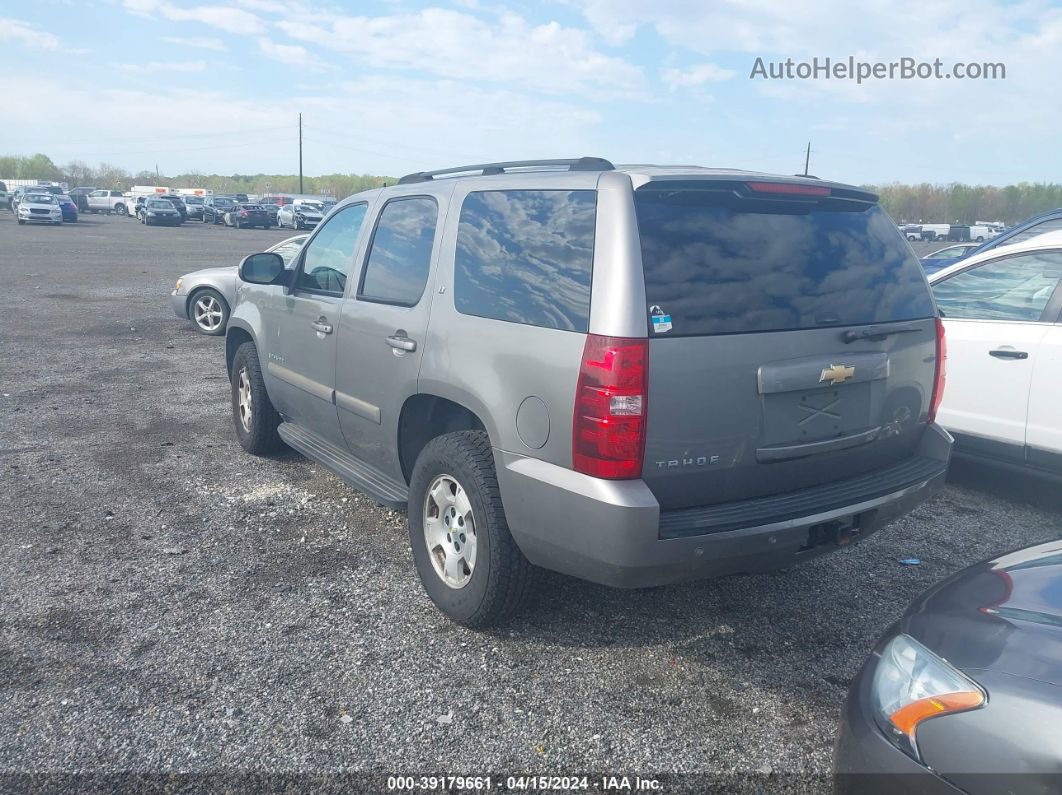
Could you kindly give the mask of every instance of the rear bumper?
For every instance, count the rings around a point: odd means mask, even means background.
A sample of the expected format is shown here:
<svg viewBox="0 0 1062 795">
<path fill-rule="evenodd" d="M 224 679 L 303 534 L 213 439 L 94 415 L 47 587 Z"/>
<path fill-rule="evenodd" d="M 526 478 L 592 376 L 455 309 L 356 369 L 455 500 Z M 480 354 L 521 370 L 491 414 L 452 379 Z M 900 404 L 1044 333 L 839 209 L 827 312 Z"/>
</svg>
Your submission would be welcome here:
<svg viewBox="0 0 1062 795">
<path fill-rule="evenodd" d="M 749 521 L 731 529 L 702 534 L 663 538 L 660 505 L 642 480 L 610 481 L 589 477 L 543 461 L 495 450 L 498 479 L 510 530 L 525 556 L 536 565 L 610 586 L 628 588 L 645 587 L 732 574 L 761 572 L 794 565 L 839 547 L 831 542 L 807 548 L 811 530 L 858 517 L 858 531 L 851 540 L 860 540 L 918 506 L 943 487 L 950 455 L 951 437 L 936 425 L 928 427 L 918 451 L 920 457 L 936 460 L 938 466 L 921 470 L 914 483 L 887 483 L 887 491 L 818 510 L 805 500 L 802 515 L 773 520 L 761 510 L 763 501 L 754 500 L 730 506 L 747 506 Z"/>
</svg>

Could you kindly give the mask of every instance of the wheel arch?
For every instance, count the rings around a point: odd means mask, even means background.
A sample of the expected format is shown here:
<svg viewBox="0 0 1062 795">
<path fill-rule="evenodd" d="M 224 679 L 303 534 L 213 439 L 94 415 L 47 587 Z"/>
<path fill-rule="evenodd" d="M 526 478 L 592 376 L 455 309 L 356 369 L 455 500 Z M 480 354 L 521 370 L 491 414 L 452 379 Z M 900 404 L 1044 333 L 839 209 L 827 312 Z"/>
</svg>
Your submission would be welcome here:
<svg viewBox="0 0 1062 795">
<path fill-rule="evenodd" d="M 431 440 L 445 434 L 464 430 L 489 431 L 484 422 L 476 412 L 456 401 L 430 393 L 418 393 L 408 397 L 402 407 L 398 423 L 398 449 L 400 465 L 406 484 L 410 483 L 414 466 L 420 453 Z"/>
<path fill-rule="evenodd" d="M 225 337 L 225 343 L 226 347 L 225 354 L 226 371 L 231 381 L 232 366 L 236 352 L 241 345 L 247 342 L 251 342 L 258 346 L 254 336 L 249 329 L 236 322 L 230 317 Z"/>
</svg>

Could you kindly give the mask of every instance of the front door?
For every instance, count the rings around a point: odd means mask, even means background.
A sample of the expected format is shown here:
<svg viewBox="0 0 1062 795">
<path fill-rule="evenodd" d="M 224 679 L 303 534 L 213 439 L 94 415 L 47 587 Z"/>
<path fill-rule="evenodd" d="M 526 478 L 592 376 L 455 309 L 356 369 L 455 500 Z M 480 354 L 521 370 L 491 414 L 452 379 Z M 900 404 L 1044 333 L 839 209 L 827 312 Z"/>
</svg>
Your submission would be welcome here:
<svg viewBox="0 0 1062 795">
<path fill-rule="evenodd" d="M 432 293 L 427 287 L 437 237 L 441 232 L 438 203 L 432 196 L 394 197 L 379 212 L 357 293 L 345 302 L 339 329 L 339 346 L 336 371 L 336 403 L 343 433 L 353 455 L 396 479 L 402 478 L 397 449 L 398 419 L 405 400 L 416 391 Z"/>
<path fill-rule="evenodd" d="M 288 420 L 338 446 L 343 446 L 335 409 L 334 386 L 336 349 L 340 323 L 340 311 L 367 205 L 353 204 L 339 211 L 304 245 L 297 264 L 293 288 L 288 295 L 278 295 L 272 309 L 276 315 L 263 325 L 274 330 L 278 337 L 267 344 L 267 369 L 272 382 L 271 396 L 276 407 Z"/>
<path fill-rule="evenodd" d="M 938 420 L 944 427 L 965 437 L 959 439 L 968 448 L 994 455 L 1024 460 L 1027 424 L 1033 375 L 1049 325 L 1043 322 L 1062 273 L 1062 252 L 1042 251 L 1002 257 L 967 268 L 933 285 L 935 297 L 944 318 L 948 345 L 947 380 Z"/>
</svg>

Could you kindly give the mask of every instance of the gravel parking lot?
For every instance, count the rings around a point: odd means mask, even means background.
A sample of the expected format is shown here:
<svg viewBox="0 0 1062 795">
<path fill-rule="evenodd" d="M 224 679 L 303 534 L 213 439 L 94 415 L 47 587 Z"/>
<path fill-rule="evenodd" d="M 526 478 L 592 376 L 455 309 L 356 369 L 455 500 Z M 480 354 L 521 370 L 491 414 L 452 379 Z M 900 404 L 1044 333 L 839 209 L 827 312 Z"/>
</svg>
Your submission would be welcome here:
<svg viewBox="0 0 1062 795">
<path fill-rule="evenodd" d="M 558 576 L 546 576 L 532 609 L 504 630 L 480 634 L 452 626 L 437 613 L 416 582 L 402 516 L 377 506 L 297 454 L 264 461 L 244 454 L 232 434 L 222 339 L 199 336 L 171 312 L 167 299 L 177 276 L 200 267 L 232 263 L 291 234 L 215 227 L 145 228 L 130 219 L 92 215 L 61 227 L 19 227 L 9 212 L 0 212 L 0 527 L 0 773 L 232 772 L 322 774 L 340 771 L 458 774 L 617 772 L 652 774 L 701 772 L 773 789 L 817 792 L 827 787 L 836 722 L 847 684 L 878 635 L 922 589 L 955 570 L 998 552 L 1060 536 L 1062 499 L 1051 488 L 978 468 L 957 467 L 952 485 L 933 502 L 863 543 L 786 572 L 622 593 Z M 901 567 L 903 558 L 921 558 L 921 566 Z"/>
</svg>

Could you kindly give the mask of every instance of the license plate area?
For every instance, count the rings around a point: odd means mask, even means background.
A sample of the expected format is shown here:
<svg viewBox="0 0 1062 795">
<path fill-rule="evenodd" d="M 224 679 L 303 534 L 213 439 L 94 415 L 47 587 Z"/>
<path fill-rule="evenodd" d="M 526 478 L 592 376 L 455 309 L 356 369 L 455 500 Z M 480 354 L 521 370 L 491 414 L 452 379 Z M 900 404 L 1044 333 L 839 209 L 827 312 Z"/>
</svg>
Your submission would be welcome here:
<svg viewBox="0 0 1062 795">
<path fill-rule="evenodd" d="M 814 389 L 772 394 L 764 396 L 764 442 L 765 446 L 792 443 L 812 442 L 842 436 L 871 427 L 874 406 L 878 401 L 878 385 L 874 383 L 862 383 L 822 389 Z"/>
<path fill-rule="evenodd" d="M 862 528 L 867 525 L 874 512 L 870 511 L 813 525 L 808 528 L 806 542 L 798 549 L 798 554 L 808 552 L 823 546 L 845 546 L 857 539 Z"/>
</svg>

